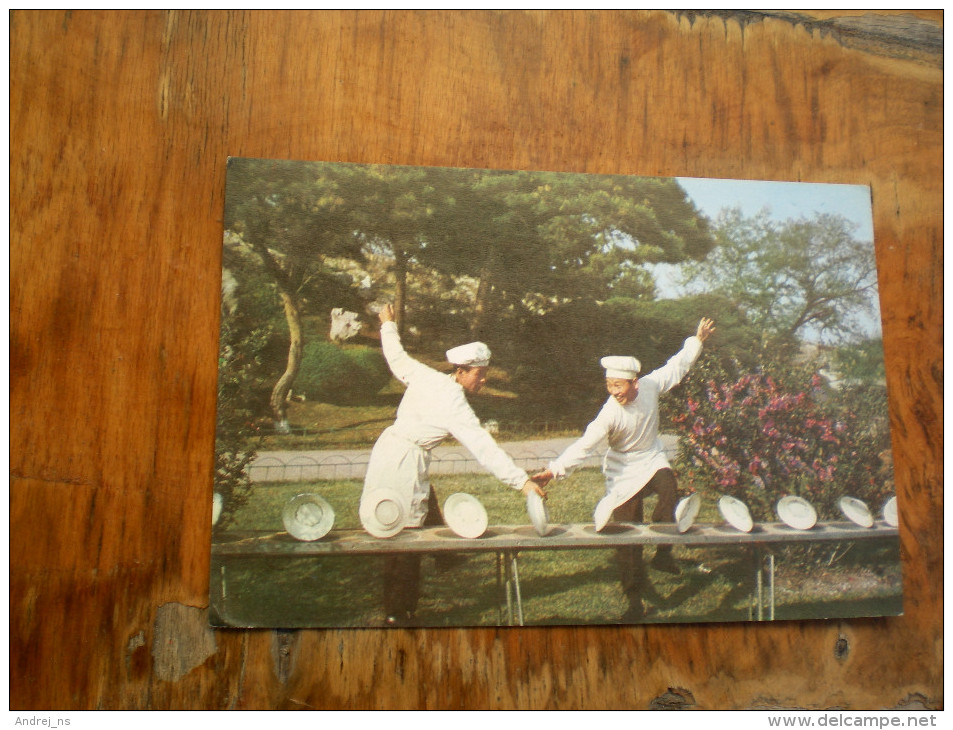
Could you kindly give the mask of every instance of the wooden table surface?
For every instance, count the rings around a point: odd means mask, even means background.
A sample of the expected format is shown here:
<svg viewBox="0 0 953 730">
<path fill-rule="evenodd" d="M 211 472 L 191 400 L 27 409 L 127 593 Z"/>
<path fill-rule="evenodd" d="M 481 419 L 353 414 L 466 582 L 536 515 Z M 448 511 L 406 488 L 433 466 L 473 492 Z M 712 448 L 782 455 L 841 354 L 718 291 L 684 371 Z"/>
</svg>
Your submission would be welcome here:
<svg viewBox="0 0 953 730">
<path fill-rule="evenodd" d="M 10 418 L 10 706 L 14 710 L 284 708 L 646 709 L 651 708 L 942 708 L 942 22 L 938 11 L 313 11 L 15 11 L 10 14 Z M 212 631 L 208 626 L 210 514 L 224 177 L 227 156 L 865 184 L 871 186 L 904 568 L 905 616 L 881 619 L 733 625 L 437 630 Z"/>
</svg>

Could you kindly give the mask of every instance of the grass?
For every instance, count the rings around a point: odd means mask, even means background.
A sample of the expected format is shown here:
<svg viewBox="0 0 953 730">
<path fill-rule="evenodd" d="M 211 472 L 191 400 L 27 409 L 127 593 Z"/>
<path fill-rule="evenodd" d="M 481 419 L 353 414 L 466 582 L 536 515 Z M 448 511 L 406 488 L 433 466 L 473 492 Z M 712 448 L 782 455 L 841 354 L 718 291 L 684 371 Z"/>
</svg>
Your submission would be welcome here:
<svg viewBox="0 0 953 730">
<path fill-rule="evenodd" d="M 213 562 L 212 577 L 213 612 L 230 625 L 291 628 L 326 626 L 372 626 L 381 623 L 379 557 L 244 559 L 229 565 L 225 578 L 227 599 L 220 602 L 222 565 Z M 788 548 L 779 552 L 776 579 L 777 617 L 793 619 L 882 615 L 900 613 L 900 561 L 897 547 L 856 544 L 844 553 L 843 547 Z M 519 562 L 524 618 L 528 624 L 596 624 L 617 622 L 626 608 L 612 549 L 539 551 L 521 553 Z M 754 566 L 749 550 L 740 547 L 678 548 L 674 555 L 682 564 L 681 576 L 650 571 L 652 583 L 645 600 L 654 610 L 650 622 L 740 621 L 751 618 Z M 496 560 L 493 554 L 472 554 L 451 571 L 440 572 L 431 557 L 423 558 L 423 581 L 418 617 L 427 626 L 484 626 L 501 622 Z M 358 480 L 257 485 L 248 503 L 237 515 L 232 530 L 283 530 L 281 515 L 284 504 L 297 493 L 314 491 L 328 501 L 335 511 L 335 529 L 359 528 L 358 504 L 362 486 Z M 528 524 L 522 497 L 487 475 L 456 475 L 433 481 L 441 506 L 452 493 L 462 491 L 480 498 L 492 524 Z M 549 485 L 551 523 L 590 522 L 593 507 L 603 493 L 603 478 L 597 470 L 581 470 L 567 480 Z M 699 522 L 721 522 L 713 497 L 704 500 Z M 646 514 L 651 514 L 652 497 L 647 500 Z"/>
</svg>

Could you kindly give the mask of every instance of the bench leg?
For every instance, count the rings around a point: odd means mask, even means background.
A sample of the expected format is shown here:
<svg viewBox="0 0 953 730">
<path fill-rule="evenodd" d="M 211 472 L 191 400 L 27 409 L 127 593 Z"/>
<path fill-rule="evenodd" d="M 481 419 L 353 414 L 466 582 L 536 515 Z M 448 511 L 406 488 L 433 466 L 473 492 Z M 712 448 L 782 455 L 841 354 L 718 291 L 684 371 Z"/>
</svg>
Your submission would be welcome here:
<svg viewBox="0 0 953 730">
<path fill-rule="evenodd" d="M 498 625 L 503 625 L 503 608 L 506 602 L 504 582 L 503 579 L 503 554 L 500 552 L 496 552 L 496 584 L 498 599 Z"/>
<path fill-rule="evenodd" d="M 775 557 L 773 553 L 764 551 L 760 546 L 756 551 L 755 568 L 756 572 L 755 579 L 755 593 L 756 615 L 758 621 L 775 621 Z"/>
<path fill-rule="evenodd" d="M 513 626 L 512 580 L 512 567 L 509 552 L 503 552 L 503 559 L 504 577 L 507 617 L 507 625 Z"/>
<path fill-rule="evenodd" d="M 758 621 L 763 621 L 764 616 L 763 607 L 764 609 L 763 586 L 763 562 L 764 558 L 762 549 L 758 548 L 756 552 L 755 568 L 756 570 L 756 615 Z"/>
<path fill-rule="evenodd" d="M 511 558 L 511 569 L 513 577 L 513 583 L 515 591 L 516 608 L 518 625 L 523 626 L 524 624 L 519 576 L 517 557 L 518 553 L 514 551 Z"/>
<path fill-rule="evenodd" d="M 502 592 L 500 621 L 502 625 L 502 606 L 505 602 L 506 610 L 506 625 L 523 625 L 523 619 L 521 593 L 519 579 L 517 555 L 517 551 L 503 551 L 497 553 L 497 580 L 499 588 L 502 571 Z"/>
</svg>

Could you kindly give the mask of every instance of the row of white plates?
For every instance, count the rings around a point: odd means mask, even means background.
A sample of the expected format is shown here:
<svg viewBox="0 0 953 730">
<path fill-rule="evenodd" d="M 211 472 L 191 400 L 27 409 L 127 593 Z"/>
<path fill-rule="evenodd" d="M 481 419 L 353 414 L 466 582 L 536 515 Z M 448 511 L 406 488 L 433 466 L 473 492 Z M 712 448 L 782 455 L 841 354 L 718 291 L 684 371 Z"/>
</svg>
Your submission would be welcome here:
<svg viewBox="0 0 953 730">
<path fill-rule="evenodd" d="M 817 524 L 817 513 L 809 501 L 797 496 L 786 496 L 777 501 L 776 510 L 779 517 L 789 527 L 799 530 L 809 530 Z M 755 525 L 745 502 L 729 495 L 723 495 L 718 502 L 718 509 L 725 521 L 734 528 L 742 532 L 750 532 Z M 696 492 L 680 500 L 675 509 L 675 521 L 678 532 L 682 534 L 693 526 L 701 507 L 701 495 Z M 839 501 L 839 506 L 843 514 L 852 522 L 864 528 L 873 527 L 875 520 L 869 508 L 861 499 L 844 496 Z M 531 521 L 538 534 L 543 535 L 548 534 L 548 512 L 543 501 L 536 495 L 531 494 L 526 502 Z M 606 498 L 597 504 L 594 514 L 594 523 L 596 531 L 602 531 L 610 521 L 613 510 L 612 503 Z M 882 508 L 882 520 L 893 528 L 898 525 L 896 497 L 890 497 Z"/>
<path fill-rule="evenodd" d="M 317 541 L 329 532 L 334 522 L 334 511 L 328 502 L 316 494 L 304 493 L 293 497 L 283 509 L 283 524 L 290 535 L 302 541 Z M 361 504 L 360 519 L 365 530 L 375 537 L 386 538 L 398 534 L 405 525 L 406 517 L 399 494 L 384 488 Z M 451 530 L 460 537 L 475 539 L 481 537 L 488 527 L 488 516 L 483 504 L 474 496 L 463 492 L 450 495 L 444 503 L 444 517 Z M 777 516 L 792 529 L 809 530 L 817 524 L 817 514 L 810 502 L 798 496 L 785 496 L 776 505 Z M 725 494 L 718 501 L 719 512 L 729 525 L 742 532 L 750 532 L 754 526 L 747 504 L 734 497 Z M 694 524 L 701 507 L 701 494 L 695 493 L 679 501 L 675 511 L 676 529 L 683 534 Z M 846 518 L 862 527 L 871 528 L 875 521 L 872 512 L 862 500 L 844 496 L 839 501 L 839 507 Z M 545 502 L 538 494 L 530 493 L 526 503 L 528 517 L 538 535 L 544 536 L 550 533 L 549 512 Z M 602 531 L 611 520 L 613 506 L 604 499 L 597 506 L 594 513 L 594 524 L 597 531 Z M 896 527 L 898 523 L 896 497 L 891 497 L 883 506 L 881 516 L 886 524 Z"/>
<path fill-rule="evenodd" d="M 817 515 L 813 506 L 805 499 L 795 496 L 785 496 L 777 502 L 776 509 L 779 518 L 790 527 L 799 530 L 808 530 L 814 527 L 817 522 Z M 726 522 L 740 531 L 750 532 L 754 525 L 747 507 L 742 501 L 728 495 L 724 495 L 719 499 L 718 508 Z M 839 507 L 844 516 L 854 523 L 865 528 L 874 527 L 875 517 L 864 501 L 853 497 L 845 496 L 838 501 Z M 881 515 L 884 522 L 895 528 L 898 524 L 896 497 L 890 497 L 883 506 Z"/>
</svg>

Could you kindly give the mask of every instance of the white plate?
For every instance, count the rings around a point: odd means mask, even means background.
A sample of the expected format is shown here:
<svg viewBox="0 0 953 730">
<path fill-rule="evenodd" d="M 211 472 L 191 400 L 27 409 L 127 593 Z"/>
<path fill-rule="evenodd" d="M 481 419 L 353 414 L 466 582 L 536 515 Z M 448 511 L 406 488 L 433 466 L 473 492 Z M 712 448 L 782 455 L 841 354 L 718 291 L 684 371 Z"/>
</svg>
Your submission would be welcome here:
<svg viewBox="0 0 953 730">
<path fill-rule="evenodd" d="M 803 499 L 795 496 L 787 496 L 778 501 L 777 512 L 783 522 L 794 529 L 803 530 L 811 529 L 816 524 L 817 518 L 815 510 L 810 503 Z"/>
<path fill-rule="evenodd" d="M 849 520 L 862 527 L 868 528 L 873 526 L 874 522 L 873 516 L 865 503 L 858 499 L 846 496 L 839 499 L 839 506 L 842 512 Z"/>
<path fill-rule="evenodd" d="M 481 537 L 486 531 L 488 524 L 488 515 L 482 503 L 474 496 L 464 493 L 455 493 L 448 497 L 444 505 L 444 517 L 451 530 L 460 537 L 475 539 Z"/>
<path fill-rule="evenodd" d="M 606 496 L 597 504 L 594 513 L 594 525 L 596 531 L 601 531 L 607 526 L 612 516 L 614 510 L 610 497 Z"/>
<path fill-rule="evenodd" d="M 675 509 L 675 518 L 678 532 L 683 533 L 690 529 L 694 522 L 699 512 L 701 504 L 701 498 L 700 494 L 696 492 L 680 500 Z"/>
<path fill-rule="evenodd" d="M 216 524 L 220 518 L 223 507 L 223 499 L 222 495 L 218 493 L 213 493 L 212 520 L 212 525 Z"/>
<path fill-rule="evenodd" d="M 386 538 L 398 534 L 403 528 L 407 517 L 400 494 L 394 490 L 388 489 L 376 489 L 362 499 L 359 511 L 361 522 L 366 531 L 375 537 Z"/>
<path fill-rule="evenodd" d="M 548 509 L 543 499 L 535 492 L 531 492 L 528 496 L 526 505 L 530 520 L 537 534 L 544 537 L 549 531 L 549 516 Z"/>
<path fill-rule="evenodd" d="M 295 496 L 285 505 L 282 515 L 283 523 L 288 533 L 300 541 L 315 541 L 325 536 L 333 526 L 335 514 L 329 503 L 316 494 L 304 493 Z"/>
<path fill-rule="evenodd" d="M 898 517 L 897 500 L 895 496 L 887 500 L 883 507 L 882 512 L 883 520 L 889 525 L 893 527 L 898 527 Z"/>
<path fill-rule="evenodd" d="M 727 523 L 736 529 L 743 532 L 750 532 L 753 528 L 753 522 L 746 504 L 736 498 L 729 495 L 723 495 L 719 500 L 718 507 L 721 514 Z"/>
</svg>

